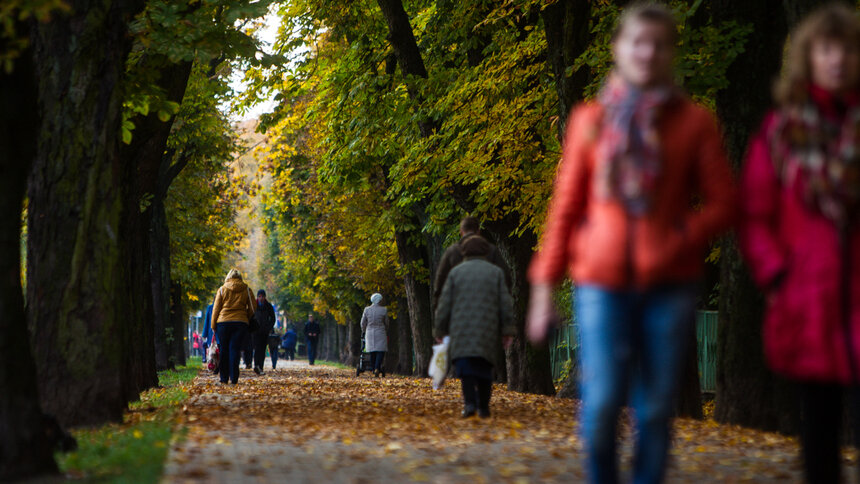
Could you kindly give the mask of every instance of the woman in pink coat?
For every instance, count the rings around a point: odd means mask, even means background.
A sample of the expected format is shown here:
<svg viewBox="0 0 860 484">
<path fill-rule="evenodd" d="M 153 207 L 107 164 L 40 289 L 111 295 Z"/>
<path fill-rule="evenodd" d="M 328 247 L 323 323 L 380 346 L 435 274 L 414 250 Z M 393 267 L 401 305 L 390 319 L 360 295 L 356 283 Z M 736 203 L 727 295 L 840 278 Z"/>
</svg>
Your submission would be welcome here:
<svg viewBox="0 0 860 484">
<path fill-rule="evenodd" d="M 807 481 L 816 483 L 839 482 L 839 438 L 843 388 L 860 384 L 860 155 L 860 23 L 851 8 L 833 4 L 818 11 L 805 20 L 793 34 L 782 75 L 775 89 L 776 109 L 768 115 L 750 145 L 742 178 L 744 216 L 739 239 L 756 281 L 766 292 L 769 301 L 762 334 L 767 362 L 774 371 L 801 383 L 803 411 L 801 437 Z"/>
</svg>

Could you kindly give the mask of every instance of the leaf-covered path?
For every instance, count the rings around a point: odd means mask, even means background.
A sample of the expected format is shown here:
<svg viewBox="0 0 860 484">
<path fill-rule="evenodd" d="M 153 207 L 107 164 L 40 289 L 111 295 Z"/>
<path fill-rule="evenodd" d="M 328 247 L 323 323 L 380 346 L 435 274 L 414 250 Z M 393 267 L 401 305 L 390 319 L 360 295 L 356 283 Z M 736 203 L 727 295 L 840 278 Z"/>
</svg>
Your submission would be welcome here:
<svg viewBox="0 0 860 484">
<path fill-rule="evenodd" d="M 428 380 L 398 377 L 376 378 L 365 374 L 357 379 L 352 371 L 323 366 L 310 367 L 304 362 L 279 363 L 279 368 L 260 377 L 244 369 L 238 386 L 222 386 L 207 372 L 196 378 L 180 423 L 188 427 L 187 438 L 170 449 L 165 482 L 333 482 L 342 483 L 385 482 L 580 482 L 584 480 L 582 454 L 575 421 L 578 405 L 573 401 L 514 393 L 495 386 L 491 419 L 460 419 L 459 381 L 449 381 L 441 391 L 431 391 Z M 800 474 L 796 441 L 782 436 L 704 422 L 681 420 L 677 421 L 668 482 L 799 482 Z M 628 426 L 623 426 L 622 466 L 627 472 L 632 451 Z"/>
</svg>

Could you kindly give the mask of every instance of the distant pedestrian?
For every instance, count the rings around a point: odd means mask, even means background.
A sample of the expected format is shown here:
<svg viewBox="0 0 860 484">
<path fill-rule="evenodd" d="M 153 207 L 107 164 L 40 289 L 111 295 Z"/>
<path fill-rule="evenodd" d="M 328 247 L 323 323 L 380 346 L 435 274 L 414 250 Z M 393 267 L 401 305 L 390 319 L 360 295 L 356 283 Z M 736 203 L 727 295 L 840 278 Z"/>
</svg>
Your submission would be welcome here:
<svg viewBox="0 0 860 484">
<path fill-rule="evenodd" d="M 273 369 L 276 369 L 278 358 L 279 360 L 279 350 L 280 346 L 281 338 L 276 329 L 274 327 L 270 332 L 268 336 L 268 348 Z"/>
<path fill-rule="evenodd" d="M 267 301 L 265 290 L 261 289 L 257 291 L 256 312 L 256 318 L 259 325 L 258 329 L 252 334 L 254 357 L 254 371 L 259 375 L 263 375 L 263 368 L 265 360 L 266 349 L 268 345 L 269 334 L 273 331 L 275 323 L 275 314 L 273 306 Z"/>
<path fill-rule="evenodd" d="M 204 321 L 203 344 L 203 363 L 207 363 L 208 349 L 213 343 L 215 333 L 212 328 L 211 323 L 214 304 L 210 304 L 207 306 Z"/>
<path fill-rule="evenodd" d="M 192 336 L 192 354 L 197 357 L 200 353 L 201 347 L 201 339 L 199 334 L 197 331 L 193 331 Z"/>
<path fill-rule="evenodd" d="M 446 249 L 439 262 L 433 287 L 433 295 L 432 306 L 435 310 L 449 272 L 464 259 L 462 251 L 462 244 L 467 240 L 473 237 L 481 237 L 479 220 L 475 217 L 467 216 L 461 220 L 459 231 L 461 239 Z M 489 242 L 482 247 L 486 247 L 487 253 L 479 255 L 497 266 L 504 272 L 506 285 L 509 291 L 511 287 L 510 272 L 497 247 Z"/>
<path fill-rule="evenodd" d="M 297 341 L 297 334 L 294 327 L 290 325 L 283 337 L 282 342 L 282 347 L 285 351 L 285 358 L 291 361 L 295 360 L 295 353 Z"/>
<path fill-rule="evenodd" d="M 636 415 L 636 441 L 632 482 L 658 483 L 664 479 L 674 401 L 695 318 L 696 302 L 708 241 L 731 225 L 735 207 L 735 188 L 714 115 L 706 108 L 695 104 L 675 85 L 673 67 L 679 28 L 670 9 L 660 4 L 634 4 L 623 11 L 611 43 L 615 66 L 595 100 L 575 107 L 568 119 L 562 157 L 548 214 L 541 248 L 532 261 L 528 275 L 532 285 L 526 328 L 531 340 L 544 342 L 554 319 L 553 288 L 568 272 L 576 284 L 573 298 L 580 337 L 582 411 L 581 422 L 589 480 L 602 484 L 620 481 L 616 451 L 618 416 L 628 400 Z"/>
<path fill-rule="evenodd" d="M 361 329 L 365 336 L 365 350 L 370 354 L 372 371 L 375 376 L 385 376 L 385 372 L 382 365 L 387 347 L 388 338 L 387 333 L 388 321 L 387 308 L 380 305 L 383 298 L 381 294 L 375 292 L 370 299 L 372 304 L 364 309 L 360 324 Z"/>
<path fill-rule="evenodd" d="M 243 280 L 240 272 L 235 269 L 231 269 L 225 278 L 225 282 L 216 293 L 210 325 L 217 333 L 220 346 L 220 382 L 237 384 L 239 376 L 239 357 L 243 338 L 248 334 L 248 324 L 255 311 L 255 306 L 251 290 Z"/>
<path fill-rule="evenodd" d="M 839 483 L 840 435 L 844 394 L 852 395 L 858 408 L 856 389 L 860 381 L 860 23 L 853 7 L 834 4 L 812 13 L 791 35 L 782 75 L 775 88 L 776 106 L 751 141 L 742 177 L 742 221 L 739 240 L 755 280 L 767 295 L 767 310 L 762 330 L 766 361 L 774 371 L 800 383 L 802 412 L 800 435 L 806 480 L 811 483 Z"/>
<path fill-rule="evenodd" d="M 306 338 L 308 360 L 310 365 L 314 365 L 317 354 L 317 347 L 321 330 L 320 325 L 316 322 L 313 314 L 312 313 L 308 315 L 308 320 L 305 324 L 304 330 Z"/>
<path fill-rule="evenodd" d="M 506 363 L 498 360 L 499 348 L 509 346 L 516 331 L 513 321 L 513 302 L 507 287 L 502 269 L 486 260 L 482 255 L 489 252 L 489 243 L 481 237 L 473 237 L 460 244 L 465 260 L 451 270 L 444 285 L 435 315 L 435 336 L 439 341 L 445 336 L 450 336 L 449 355 L 457 377 L 461 379 L 464 404 L 463 417 L 470 417 L 476 414 L 483 418 L 489 417 L 494 366 Z"/>
</svg>

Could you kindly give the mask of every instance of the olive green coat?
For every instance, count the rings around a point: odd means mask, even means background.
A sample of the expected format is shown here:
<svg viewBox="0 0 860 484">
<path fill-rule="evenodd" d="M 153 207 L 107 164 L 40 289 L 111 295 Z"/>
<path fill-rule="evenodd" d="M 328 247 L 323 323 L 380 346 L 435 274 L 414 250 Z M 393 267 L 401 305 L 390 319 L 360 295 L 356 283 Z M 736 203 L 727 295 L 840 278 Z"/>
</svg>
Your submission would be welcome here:
<svg viewBox="0 0 860 484">
<path fill-rule="evenodd" d="M 481 357 L 496 365 L 505 363 L 497 360 L 503 336 L 515 336 L 515 327 L 513 321 L 513 302 L 507 287 L 503 271 L 497 266 L 481 258 L 466 258 L 466 260 L 452 269 L 444 285 L 435 315 L 435 337 L 440 338 L 450 334 L 449 356 L 451 360 L 464 357 Z"/>
</svg>

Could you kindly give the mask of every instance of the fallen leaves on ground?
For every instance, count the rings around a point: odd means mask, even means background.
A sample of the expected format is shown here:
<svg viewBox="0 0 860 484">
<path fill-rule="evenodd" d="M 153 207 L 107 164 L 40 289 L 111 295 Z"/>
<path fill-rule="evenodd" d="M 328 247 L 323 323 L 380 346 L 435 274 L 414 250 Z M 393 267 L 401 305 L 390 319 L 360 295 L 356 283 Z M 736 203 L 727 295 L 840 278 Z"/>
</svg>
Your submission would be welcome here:
<svg viewBox="0 0 860 484">
<path fill-rule="evenodd" d="M 239 385 L 219 385 L 215 377 L 206 373 L 196 379 L 180 419 L 188 428 L 188 445 L 176 447 L 173 458 L 176 480 L 195 480 L 204 469 L 220 469 L 207 479 L 221 476 L 226 482 L 229 468 L 262 481 L 277 472 L 302 472 L 337 482 L 358 482 L 384 477 L 400 481 L 463 482 L 568 482 L 584 479 L 582 444 L 577 436 L 578 401 L 511 392 L 500 385 L 494 386 L 491 419 L 460 419 L 462 405 L 458 380 L 448 381 L 441 390 L 432 391 L 429 380 L 403 377 L 376 378 L 330 367 L 310 367 L 298 363 L 258 376 L 243 371 Z M 798 443 L 792 438 L 704 421 L 678 419 L 675 424 L 669 476 L 670 481 L 733 482 L 769 482 L 775 479 L 799 481 Z M 624 416 L 619 433 L 622 470 L 629 472 L 632 443 L 630 419 Z M 290 459 L 308 465 L 304 470 L 289 465 Z M 846 454 L 846 461 L 856 462 L 856 455 Z M 357 473 L 343 472 L 353 466 Z"/>
</svg>

